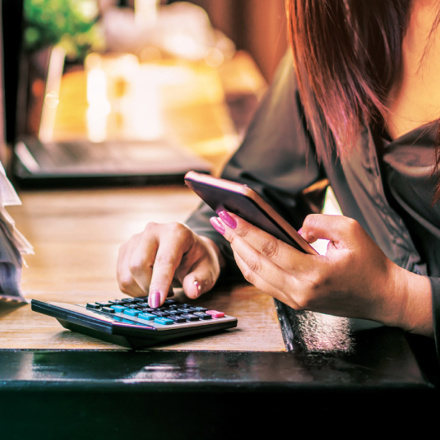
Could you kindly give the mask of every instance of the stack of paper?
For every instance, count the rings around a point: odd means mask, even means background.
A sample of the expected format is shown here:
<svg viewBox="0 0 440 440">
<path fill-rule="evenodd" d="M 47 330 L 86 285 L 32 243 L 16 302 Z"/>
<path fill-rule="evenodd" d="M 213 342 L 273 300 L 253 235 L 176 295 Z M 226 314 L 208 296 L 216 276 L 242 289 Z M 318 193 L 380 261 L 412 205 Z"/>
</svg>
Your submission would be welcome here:
<svg viewBox="0 0 440 440">
<path fill-rule="evenodd" d="M 18 231 L 12 218 L 4 207 L 14 205 L 20 205 L 21 202 L 14 188 L 7 177 L 4 169 L 0 162 L 0 299 L 10 299 L 20 301 L 25 301 L 20 289 L 21 273 L 23 262 L 23 255 L 33 253 L 33 248 L 23 235 Z"/>
</svg>

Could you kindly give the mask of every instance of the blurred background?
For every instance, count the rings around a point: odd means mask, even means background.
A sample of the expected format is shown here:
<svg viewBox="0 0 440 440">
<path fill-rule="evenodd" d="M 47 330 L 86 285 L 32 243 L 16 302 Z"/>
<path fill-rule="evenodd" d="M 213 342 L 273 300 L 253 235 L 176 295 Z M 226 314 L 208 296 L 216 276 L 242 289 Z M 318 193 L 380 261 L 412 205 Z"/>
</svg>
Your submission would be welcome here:
<svg viewBox="0 0 440 440">
<path fill-rule="evenodd" d="M 271 79 L 287 46 L 284 0 L 198 0 L 184 1 L 162 0 L 2 0 L 7 143 L 14 145 L 18 137 L 32 135 L 43 143 L 85 137 L 94 143 L 123 137 L 141 140 L 159 139 L 165 132 L 176 134 L 179 142 L 215 162 L 219 156 L 225 157 L 235 148 L 249 121 L 267 84 Z M 190 113 L 197 101 L 198 113 L 191 118 L 193 130 L 189 130 Z M 206 130 L 195 137 L 195 126 L 206 126 Z M 224 114 L 223 104 L 227 104 L 228 118 Z M 175 111 L 178 106 L 182 109 L 180 115 Z M 165 117 L 161 107 L 167 107 Z"/>
<path fill-rule="evenodd" d="M 195 9 L 191 10 L 188 4 L 199 6 L 206 12 L 212 28 L 224 33 L 234 43 L 237 50 L 245 50 L 251 54 L 266 79 L 270 79 L 279 60 L 286 48 L 286 33 L 284 0 L 192 0 L 185 2 L 172 0 L 24 0 L 25 15 L 27 30 L 28 47 L 33 48 L 62 39 L 66 45 L 70 44 L 73 53 L 77 44 L 78 55 L 92 46 L 98 47 L 98 27 L 103 25 L 113 35 L 119 31 L 127 33 L 117 37 L 130 39 L 126 27 L 132 10 L 137 19 L 136 29 L 132 28 L 132 37 L 139 36 L 139 27 L 152 25 L 160 19 L 157 14 L 159 6 L 180 4 L 174 10 L 180 18 L 178 26 L 185 27 L 185 19 L 190 27 L 198 21 L 200 26 L 200 16 L 195 18 Z M 198 36 L 201 41 L 204 35 L 203 31 L 195 25 L 193 32 L 202 31 Z M 11 0 L 3 0 L 5 4 Z M 20 0 L 13 2 L 20 4 Z"/>
<path fill-rule="evenodd" d="M 226 34 L 235 44 L 238 50 L 245 50 L 250 53 L 266 79 L 270 81 L 278 63 L 287 48 L 285 10 L 285 0 L 195 0 L 191 2 L 203 8 L 208 14 L 213 26 Z"/>
</svg>

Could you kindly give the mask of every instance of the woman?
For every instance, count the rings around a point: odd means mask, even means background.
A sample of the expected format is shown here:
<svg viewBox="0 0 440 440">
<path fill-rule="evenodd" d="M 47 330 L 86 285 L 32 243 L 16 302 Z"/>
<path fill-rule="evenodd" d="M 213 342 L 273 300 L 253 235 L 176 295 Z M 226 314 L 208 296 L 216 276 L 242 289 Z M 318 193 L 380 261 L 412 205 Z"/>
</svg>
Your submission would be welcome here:
<svg viewBox="0 0 440 440">
<path fill-rule="evenodd" d="M 149 295 L 149 303 L 156 308 L 165 300 L 173 278 L 180 281 L 187 296 L 194 299 L 213 287 L 221 273 L 239 268 L 247 280 L 263 291 L 294 308 L 374 320 L 419 334 L 433 336 L 438 332 L 434 318 L 440 314 L 440 222 L 438 160 L 440 97 L 440 29 L 437 25 L 439 6 L 435 0 L 372 0 L 291 0 L 286 3 L 292 43 L 292 54 L 287 55 L 241 146 L 224 170 L 223 178 L 246 182 L 269 200 L 283 216 L 293 224 L 307 241 L 329 239 L 326 255 L 306 256 L 230 213 L 223 212 L 217 217 L 205 205 L 192 215 L 185 226 L 148 224 L 144 231 L 122 246 L 118 263 L 118 278 L 122 291 L 134 296 Z M 330 216 L 313 213 L 307 188 L 328 178 L 344 216 Z"/>
</svg>

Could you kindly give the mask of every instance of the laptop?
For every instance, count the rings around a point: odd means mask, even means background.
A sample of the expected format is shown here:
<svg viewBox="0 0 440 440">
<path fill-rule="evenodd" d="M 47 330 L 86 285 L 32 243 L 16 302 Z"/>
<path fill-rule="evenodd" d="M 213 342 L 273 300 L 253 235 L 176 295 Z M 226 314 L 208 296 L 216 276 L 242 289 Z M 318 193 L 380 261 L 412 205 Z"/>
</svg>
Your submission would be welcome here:
<svg viewBox="0 0 440 440">
<path fill-rule="evenodd" d="M 55 117 L 51 97 L 58 94 L 64 63 L 64 55 L 54 50 L 47 59 L 40 57 L 36 66 L 32 69 L 27 66 L 24 78 L 28 72 L 45 76 L 38 79 L 45 84 L 45 90 L 40 99 L 33 99 L 32 95 L 27 94 L 18 98 L 17 125 L 17 134 L 12 163 L 12 175 L 15 182 L 22 187 L 109 184 L 118 184 L 183 183 L 183 178 L 187 171 L 194 170 L 207 173 L 211 171 L 211 164 L 185 146 L 166 136 L 158 136 L 145 140 L 109 140 L 93 141 L 85 139 L 52 140 L 50 135 Z M 19 93 L 25 93 L 27 81 L 23 81 L 19 88 Z"/>
<path fill-rule="evenodd" d="M 19 139 L 14 148 L 13 173 L 14 179 L 21 186 L 27 186 L 83 184 L 106 184 L 124 183 L 131 184 L 172 183 L 183 182 L 183 178 L 187 171 L 194 170 L 199 170 L 206 173 L 210 173 L 210 164 L 200 158 L 184 150 L 181 146 L 166 139 L 151 141 L 106 141 L 97 143 L 81 140 L 54 142 L 42 142 L 36 137 L 25 137 Z"/>
</svg>

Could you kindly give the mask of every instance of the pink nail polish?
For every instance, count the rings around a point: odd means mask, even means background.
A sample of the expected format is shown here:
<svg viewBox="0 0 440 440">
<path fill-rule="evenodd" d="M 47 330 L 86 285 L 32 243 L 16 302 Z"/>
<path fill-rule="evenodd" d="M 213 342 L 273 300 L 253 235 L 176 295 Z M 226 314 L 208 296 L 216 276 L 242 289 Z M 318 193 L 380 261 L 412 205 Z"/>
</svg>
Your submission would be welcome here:
<svg viewBox="0 0 440 440">
<path fill-rule="evenodd" d="M 217 217 L 213 217 L 209 220 L 216 231 L 223 235 L 225 234 L 225 229 L 223 225 Z"/>
<path fill-rule="evenodd" d="M 232 229 L 235 229 L 237 226 L 237 224 L 235 220 L 229 215 L 227 211 L 219 211 L 218 214 L 225 224 Z"/>
<path fill-rule="evenodd" d="M 201 291 L 201 287 L 200 283 L 196 280 L 195 279 L 194 283 L 193 283 L 196 289 L 197 297 L 200 295 Z"/>
<path fill-rule="evenodd" d="M 151 307 L 156 308 L 160 306 L 160 292 L 156 291 L 155 291 L 150 294 L 150 300 L 149 302 Z"/>
</svg>

